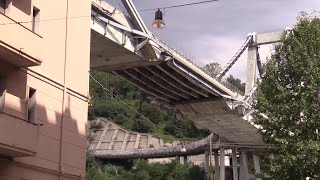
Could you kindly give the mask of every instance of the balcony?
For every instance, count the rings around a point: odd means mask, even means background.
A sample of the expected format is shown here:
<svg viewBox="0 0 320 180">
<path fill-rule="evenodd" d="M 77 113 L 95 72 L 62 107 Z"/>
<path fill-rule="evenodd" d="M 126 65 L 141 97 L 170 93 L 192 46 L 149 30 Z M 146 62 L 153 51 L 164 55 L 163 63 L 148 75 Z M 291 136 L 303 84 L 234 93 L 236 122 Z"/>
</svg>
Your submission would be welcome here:
<svg viewBox="0 0 320 180">
<path fill-rule="evenodd" d="M 38 141 L 39 127 L 33 123 L 25 120 L 26 114 L 27 103 L 19 98 L 8 93 L 4 92 L 2 96 L 0 96 L 0 153 L 0 157 L 9 157 L 7 158 L 17 157 L 32 156 L 36 154 L 36 149 Z"/>
<path fill-rule="evenodd" d="M 33 32 L 19 23 L 15 21 L 9 17 L 5 15 L 0 13 L 0 52 L 1 56 L 0 57 L 0 61 L 4 61 L 17 67 L 23 67 L 36 66 L 41 64 L 42 54 L 41 56 L 42 50 L 42 37 Z"/>
</svg>

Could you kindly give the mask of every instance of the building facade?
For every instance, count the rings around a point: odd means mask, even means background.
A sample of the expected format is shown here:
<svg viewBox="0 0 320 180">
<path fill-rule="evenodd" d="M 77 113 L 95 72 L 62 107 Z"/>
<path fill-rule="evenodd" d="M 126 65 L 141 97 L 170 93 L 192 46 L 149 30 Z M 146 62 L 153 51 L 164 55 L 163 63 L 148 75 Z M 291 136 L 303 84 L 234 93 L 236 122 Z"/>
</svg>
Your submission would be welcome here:
<svg viewBox="0 0 320 180">
<path fill-rule="evenodd" d="M 75 0 L 56 0 L 52 1 L 42 0 L 0 0 L 0 180 L 31 180 L 84 179 L 85 175 L 86 135 L 89 81 L 88 76 L 90 60 L 90 28 L 91 2 Z"/>
</svg>

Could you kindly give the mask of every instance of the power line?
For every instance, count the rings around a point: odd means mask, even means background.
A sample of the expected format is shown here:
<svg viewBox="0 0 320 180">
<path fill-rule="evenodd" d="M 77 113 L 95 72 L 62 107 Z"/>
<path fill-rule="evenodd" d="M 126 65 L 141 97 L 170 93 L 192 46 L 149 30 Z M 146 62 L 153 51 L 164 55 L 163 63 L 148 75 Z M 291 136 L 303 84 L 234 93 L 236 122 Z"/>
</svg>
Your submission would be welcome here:
<svg viewBox="0 0 320 180">
<path fill-rule="evenodd" d="M 132 107 L 119 97 L 112 92 L 107 88 L 105 87 L 97 80 L 90 74 L 89 75 L 94 81 L 100 85 L 102 89 L 106 90 L 111 94 L 122 103 L 128 107 L 143 118 L 149 121 L 155 126 L 157 125 L 153 123 L 150 119 L 146 117 L 142 114 L 136 110 Z"/>
<path fill-rule="evenodd" d="M 46 19 L 34 21 L 30 20 L 31 21 L 22 21 L 7 23 L 0 23 L 0 26 L 4 25 L 17 24 L 24 24 L 36 22 L 41 22 L 56 21 L 70 19 L 86 18 L 90 18 L 93 16 L 89 15 L 91 16 L 77 16 L 65 18 L 58 18 Z M 158 8 L 145 9 L 137 10 L 139 12 L 153 11 L 159 9 L 166 9 L 182 7 L 201 4 L 213 2 L 219 1 L 217 0 L 205 0 L 207 1 L 202 1 L 190 3 L 182 4 L 175 5 L 162 7 Z M 121 13 L 126 13 L 124 12 L 119 12 L 119 15 Z M 118 14 L 118 13 L 112 13 L 114 14 Z"/>
<path fill-rule="evenodd" d="M 155 127 L 159 126 L 157 125 L 152 121 L 148 118 L 136 110 L 131 106 L 128 104 L 123 100 L 115 94 L 109 90 L 109 89 L 105 87 L 89 73 L 89 75 L 94 81 L 100 85 L 102 89 L 106 90 L 122 103 L 130 109 L 139 115 L 146 120 L 150 122 L 151 122 L 154 127 Z M 176 137 L 170 133 L 169 132 L 164 130 L 164 132 L 165 132 L 174 137 Z"/>
<path fill-rule="evenodd" d="M 85 18 L 89 18 L 92 16 L 73 16 L 75 17 L 62 18 L 58 18 L 46 19 L 34 21 L 30 20 L 31 21 L 22 21 L 16 22 L 4 23 L 0 23 L 0 25 L 4 25 L 17 24 L 23 24 L 36 22 L 40 22 L 55 21 L 70 19 L 74 19 Z"/>
<path fill-rule="evenodd" d="M 139 10 L 137 10 L 141 12 L 148 11 L 162 9 L 166 9 L 175 8 L 188 6 L 202 4 L 213 2 L 219 1 L 217 0 L 205 0 L 207 1 L 202 1 L 190 3 L 180 4 L 176 5 L 168 6 L 157 8 L 143 9 Z"/>
</svg>

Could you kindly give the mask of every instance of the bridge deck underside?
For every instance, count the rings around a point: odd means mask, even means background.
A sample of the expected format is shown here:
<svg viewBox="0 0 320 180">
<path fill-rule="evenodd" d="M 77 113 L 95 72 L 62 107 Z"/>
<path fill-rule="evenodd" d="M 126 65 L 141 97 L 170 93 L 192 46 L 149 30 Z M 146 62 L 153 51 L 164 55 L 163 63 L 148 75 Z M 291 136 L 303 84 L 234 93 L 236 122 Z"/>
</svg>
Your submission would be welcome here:
<svg viewBox="0 0 320 180">
<path fill-rule="evenodd" d="M 204 128 L 208 129 L 217 134 L 225 138 L 232 143 L 254 145 L 263 145 L 262 140 L 257 128 L 252 125 L 248 122 L 241 118 L 235 110 L 231 110 L 223 99 L 215 100 L 203 102 L 199 102 L 184 104 L 180 104 L 175 107 L 179 109 L 183 116 L 195 122 L 196 126 L 200 128 Z"/>
<path fill-rule="evenodd" d="M 178 62 L 174 63 L 172 60 L 166 61 L 153 61 L 147 60 L 140 55 L 129 50 L 122 46 L 120 42 L 116 42 L 93 30 L 92 30 L 91 53 L 91 68 L 107 72 L 111 72 L 124 78 L 143 91 L 151 98 L 162 104 L 172 108 L 177 108 L 187 118 L 195 122 L 199 127 L 208 129 L 227 139 L 228 141 L 236 143 L 244 143 L 261 144 L 261 138 L 257 133 L 257 129 L 237 115 L 237 113 L 231 110 L 222 98 L 220 94 L 224 94 L 223 90 L 205 79 L 195 72 L 191 72 L 201 80 L 196 79 L 186 72 L 180 69 L 176 64 L 182 67 L 185 65 Z M 211 85 L 215 90 L 203 84 L 205 83 Z"/>
<path fill-rule="evenodd" d="M 149 65 L 158 64 L 160 62 L 147 60 L 143 58 L 137 54 L 127 49 L 119 42 L 115 42 L 106 37 L 95 30 L 91 30 L 91 48 L 90 67 L 97 70 L 111 72 L 109 71 L 116 70 L 125 69 L 135 67 L 147 66 Z"/>
<path fill-rule="evenodd" d="M 128 80 L 134 85 L 146 93 L 151 97 L 161 103 L 166 104 L 173 106 L 176 104 L 187 102 L 192 102 L 218 98 L 216 93 L 203 86 L 199 86 L 199 85 L 189 80 L 170 67 L 165 62 L 158 65 L 154 65 L 145 67 L 133 68 L 122 70 L 117 70 L 112 72 Z"/>
</svg>

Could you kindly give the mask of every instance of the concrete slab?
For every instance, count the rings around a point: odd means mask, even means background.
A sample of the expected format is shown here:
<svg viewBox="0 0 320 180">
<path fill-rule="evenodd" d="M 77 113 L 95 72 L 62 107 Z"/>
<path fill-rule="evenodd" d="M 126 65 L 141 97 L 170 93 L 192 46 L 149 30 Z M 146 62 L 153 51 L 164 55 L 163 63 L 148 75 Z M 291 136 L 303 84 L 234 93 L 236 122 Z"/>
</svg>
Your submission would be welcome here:
<svg viewBox="0 0 320 180">
<path fill-rule="evenodd" d="M 184 117 L 194 121 L 197 125 L 199 127 L 207 129 L 225 138 L 229 141 L 235 143 L 239 143 L 263 145 L 261 137 L 256 128 L 248 122 L 247 122 L 239 116 L 235 110 L 231 110 L 222 98 L 218 100 L 207 101 L 203 102 L 198 102 L 187 104 L 179 104 L 175 107 L 180 110 Z"/>
</svg>

